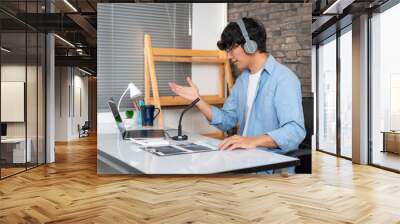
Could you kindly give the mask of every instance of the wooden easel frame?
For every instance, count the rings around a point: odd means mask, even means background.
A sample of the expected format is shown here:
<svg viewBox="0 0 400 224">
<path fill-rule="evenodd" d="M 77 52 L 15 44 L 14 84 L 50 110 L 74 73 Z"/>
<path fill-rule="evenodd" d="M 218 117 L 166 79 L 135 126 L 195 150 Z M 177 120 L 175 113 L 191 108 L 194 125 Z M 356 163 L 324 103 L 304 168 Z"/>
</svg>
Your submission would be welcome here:
<svg viewBox="0 0 400 224">
<path fill-rule="evenodd" d="M 217 50 L 199 50 L 185 49 L 163 48 L 153 48 L 150 35 L 146 34 L 144 36 L 144 69 L 145 91 L 144 99 L 146 104 L 152 104 L 161 109 L 161 106 L 171 106 L 188 105 L 190 102 L 179 96 L 161 96 L 159 95 L 157 78 L 155 70 L 155 62 L 174 62 L 197 63 L 217 64 L 219 68 L 218 81 L 219 79 L 218 88 L 218 95 L 210 95 L 202 96 L 202 99 L 211 104 L 223 104 L 225 99 L 225 80 L 228 86 L 228 91 L 230 92 L 233 86 L 233 79 L 228 58 L 226 52 Z M 158 121 L 161 126 L 163 125 L 163 118 L 161 112 L 158 117 Z M 150 93 L 150 87 L 152 91 L 153 95 L 152 97 Z"/>
</svg>

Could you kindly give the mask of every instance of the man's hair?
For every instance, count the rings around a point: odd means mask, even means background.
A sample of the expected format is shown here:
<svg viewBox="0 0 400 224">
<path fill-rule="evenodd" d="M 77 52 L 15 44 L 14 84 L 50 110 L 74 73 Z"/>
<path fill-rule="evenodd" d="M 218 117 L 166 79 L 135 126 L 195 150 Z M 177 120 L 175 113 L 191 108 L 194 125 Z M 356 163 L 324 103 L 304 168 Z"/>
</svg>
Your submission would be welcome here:
<svg viewBox="0 0 400 224">
<path fill-rule="evenodd" d="M 220 39 L 217 43 L 218 48 L 221 50 L 226 50 L 232 48 L 236 44 L 243 46 L 245 42 L 245 40 L 239 26 L 236 22 L 230 22 L 225 28 L 222 33 Z M 257 50 L 261 52 L 266 53 L 266 32 L 264 26 L 259 22 L 255 19 L 245 17 L 242 19 L 244 23 L 250 39 L 255 41 L 257 44 Z"/>
</svg>

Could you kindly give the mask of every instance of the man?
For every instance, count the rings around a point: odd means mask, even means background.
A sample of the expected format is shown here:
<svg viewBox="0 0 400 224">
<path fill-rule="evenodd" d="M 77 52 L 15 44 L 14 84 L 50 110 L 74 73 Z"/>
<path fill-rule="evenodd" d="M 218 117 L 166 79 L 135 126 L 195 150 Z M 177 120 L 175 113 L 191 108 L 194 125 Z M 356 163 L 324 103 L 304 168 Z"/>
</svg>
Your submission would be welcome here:
<svg viewBox="0 0 400 224">
<path fill-rule="evenodd" d="M 298 79 L 294 73 L 276 61 L 273 56 L 266 51 L 266 32 L 263 26 L 253 18 L 244 18 L 235 22 L 230 22 L 225 28 L 217 44 L 219 49 L 226 51 L 230 60 L 242 73 L 236 81 L 229 96 L 221 109 L 211 106 L 201 99 L 198 89 L 192 82 L 190 78 L 187 77 L 188 87 L 178 85 L 174 83 L 169 83 L 171 90 L 186 99 L 192 101 L 200 97 L 200 101 L 196 105 L 209 121 L 213 125 L 225 132 L 239 123 L 240 128 L 239 134 L 223 140 L 219 146 L 220 150 L 249 149 L 260 147 L 268 148 L 274 152 L 283 153 L 296 149 L 305 137 L 304 119 L 302 105 L 301 87 Z"/>
</svg>

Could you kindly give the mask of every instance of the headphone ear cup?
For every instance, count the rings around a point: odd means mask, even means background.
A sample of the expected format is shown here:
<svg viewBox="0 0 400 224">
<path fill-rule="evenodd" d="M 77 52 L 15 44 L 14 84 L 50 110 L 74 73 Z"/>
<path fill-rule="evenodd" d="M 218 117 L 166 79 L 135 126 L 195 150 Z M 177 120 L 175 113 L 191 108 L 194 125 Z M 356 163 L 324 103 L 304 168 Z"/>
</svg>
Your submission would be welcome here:
<svg viewBox="0 0 400 224">
<path fill-rule="evenodd" d="M 254 54 L 256 52 L 257 48 L 258 47 L 256 42 L 252 40 L 248 40 L 244 45 L 244 49 L 246 53 L 250 54 Z"/>
</svg>

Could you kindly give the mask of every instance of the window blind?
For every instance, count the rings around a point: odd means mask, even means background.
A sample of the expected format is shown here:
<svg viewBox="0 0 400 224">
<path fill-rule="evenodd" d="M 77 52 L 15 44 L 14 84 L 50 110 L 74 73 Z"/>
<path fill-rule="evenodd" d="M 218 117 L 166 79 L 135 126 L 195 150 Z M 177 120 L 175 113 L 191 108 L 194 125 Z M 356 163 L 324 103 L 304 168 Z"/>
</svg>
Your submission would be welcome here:
<svg viewBox="0 0 400 224">
<path fill-rule="evenodd" d="M 107 101 L 111 96 L 117 101 L 127 87 L 128 83 L 133 82 L 138 88 L 144 92 L 144 34 L 150 34 L 152 38 L 152 46 L 164 48 L 186 48 L 191 49 L 191 37 L 192 5 L 188 3 L 160 4 L 156 3 L 136 4 L 128 3 L 100 3 L 96 6 L 98 10 L 97 17 L 97 80 L 98 90 L 97 94 L 98 100 L 97 111 L 103 111 L 108 110 Z M 174 81 L 180 84 L 185 84 L 185 77 L 191 74 L 191 63 L 178 63 L 156 62 L 156 71 L 158 82 L 159 92 L 161 96 L 167 96 L 174 95 L 169 89 L 168 82 Z M 125 108 L 130 107 L 128 98 L 126 95 L 121 103 L 121 108 Z"/>
</svg>

